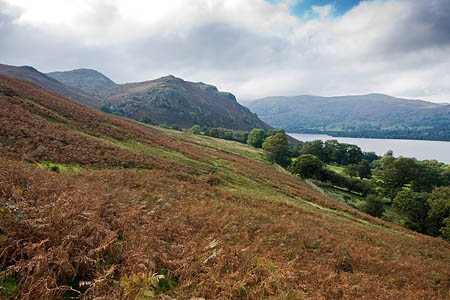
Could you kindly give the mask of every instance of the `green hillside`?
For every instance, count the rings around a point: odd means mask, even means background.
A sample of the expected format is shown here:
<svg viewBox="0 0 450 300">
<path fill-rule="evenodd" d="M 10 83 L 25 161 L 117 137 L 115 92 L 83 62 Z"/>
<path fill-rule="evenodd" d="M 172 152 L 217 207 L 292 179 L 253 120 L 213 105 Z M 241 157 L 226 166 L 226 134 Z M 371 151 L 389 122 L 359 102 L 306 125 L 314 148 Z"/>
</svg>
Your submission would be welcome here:
<svg viewBox="0 0 450 300">
<path fill-rule="evenodd" d="M 401 99 L 379 94 L 368 94 L 370 95 L 331 97 L 308 96 L 278 97 L 269 97 L 253 101 L 247 106 L 263 120 L 274 127 L 283 128 L 288 132 L 299 133 L 325 133 L 336 136 L 380 138 L 399 138 L 441 140 L 450 141 L 450 104 L 440 104 L 418 100 Z"/>
</svg>

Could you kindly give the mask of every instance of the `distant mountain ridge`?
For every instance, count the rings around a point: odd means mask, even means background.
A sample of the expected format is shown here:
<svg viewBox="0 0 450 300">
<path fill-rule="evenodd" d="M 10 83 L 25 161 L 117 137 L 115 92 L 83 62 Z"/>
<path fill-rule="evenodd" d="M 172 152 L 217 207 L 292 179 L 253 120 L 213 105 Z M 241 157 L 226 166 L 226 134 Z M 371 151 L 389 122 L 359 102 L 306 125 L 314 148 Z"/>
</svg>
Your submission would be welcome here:
<svg viewBox="0 0 450 300">
<path fill-rule="evenodd" d="M 68 86 L 76 88 L 86 93 L 91 95 L 100 96 L 104 92 L 118 85 L 109 78 L 103 74 L 95 70 L 91 69 L 82 69 L 77 69 L 69 71 L 51 72 L 46 74 L 49 76 Z"/>
<path fill-rule="evenodd" d="M 0 65 L 0 74 L 6 75 L 10 77 L 26 80 L 55 93 L 59 94 L 76 101 L 82 104 L 96 108 L 100 108 L 100 100 L 94 96 L 85 94 L 84 92 L 78 89 L 68 86 L 41 72 L 30 66 L 23 66 L 19 67 L 1 64 Z"/>
<path fill-rule="evenodd" d="M 288 132 L 299 133 L 325 133 L 338 136 L 382 138 L 401 138 L 439 140 L 450 141 L 450 104 L 441 104 L 418 100 L 401 99 L 382 94 L 370 94 L 351 96 L 325 97 L 306 95 L 287 97 L 268 97 L 256 100 L 247 106 L 263 120 L 274 127 L 283 128 Z"/>
<path fill-rule="evenodd" d="M 220 91 L 214 86 L 200 82 L 196 83 L 177 78 L 171 75 L 153 80 L 135 83 L 117 84 L 102 73 L 91 69 L 77 69 L 69 71 L 52 72 L 45 74 L 31 67 L 19 67 L 4 65 L 0 65 L 0 73 L 12 77 L 26 80 L 85 105 L 118 115 L 153 124 L 176 124 L 184 128 L 189 128 L 196 124 L 205 127 L 220 127 L 237 130 L 250 130 L 254 128 L 273 129 L 269 125 L 262 121 L 247 108 L 239 104 L 233 94 Z"/>
<path fill-rule="evenodd" d="M 197 124 L 208 127 L 221 127 L 239 130 L 250 130 L 256 127 L 267 129 L 272 128 L 262 121 L 247 108 L 239 104 L 233 94 L 219 91 L 215 86 L 199 82 L 198 83 L 190 82 L 170 75 L 159 79 L 135 83 L 121 84 L 101 94 L 104 104 L 110 112 L 138 120 L 149 119 L 156 124 L 164 123 L 177 124 L 185 129 Z"/>
</svg>

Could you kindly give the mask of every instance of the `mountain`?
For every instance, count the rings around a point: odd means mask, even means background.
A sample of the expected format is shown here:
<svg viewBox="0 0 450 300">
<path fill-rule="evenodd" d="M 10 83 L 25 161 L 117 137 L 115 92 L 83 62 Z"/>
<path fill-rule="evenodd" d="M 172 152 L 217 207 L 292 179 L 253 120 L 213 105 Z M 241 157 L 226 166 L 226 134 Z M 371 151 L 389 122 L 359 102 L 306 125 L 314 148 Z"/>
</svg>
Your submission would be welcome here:
<svg viewBox="0 0 450 300">
<path fill-rule="evenodd" d="M 178 125 L 184 128 L 189 128 L 196 125 L 211 127 L 221 127 L 230 129 L 247 130 L 257 127 L 265 129 L 272 128 L 260 120 L 245 107 L 237 103 L 235 96 L 230 93 L 218 91 L 216 87 L 208 84 L 191 82 L 172 76 L 167 76 L 158 79 L 144 82 L 123 84 L 109 90 L 101 95 L 106 105 L 111 112 L 137 120 L 148 118 L 155 124 L 165 123 Z"/>
<path fill-rule="evenodd" d="M 77 69 L 75 70 L 59 72 L 53 72 L 47 73 L 48 76 L 55 79 L 64 84 L 82 91 L 87 94 L 96 96 L 100 96 L 103 92 L 116 86 L 116 84 L 110 79 L 101 73 L 95 70 L 89 69 Z"/>
<path fill-rule="evenodd" d="M 23 66 L 19 67 L 1 64 L 0 65 L 0 74 L 29 81 L 33 83 L 46 89 L 59 94 L 83 104 L 89 106 L 96 108 L 100 108 L 100 100 L 97 98 L 90 95 L 85 94 L 80 90 L 67 86 L 30 66 Z"/>
<path fill-rule="evenodd" d="M 253 101 L 247 106 L 263 120 L 274 127 L 285 128 L 288 132 L 299 133 L 326 133 L 336 136 L 386 138 L 404 138 L 438 140 L 445 140 L 450 141 L 450 104 L 440 104 L 418 100 L 401 99 L 381 94 L 369 94 L 367 95 L 331 97 L 323 97 L 306 95 L 289 97 L 269 97 Z"/>
<path fill-rule="evenodd" d="M 302 181 L 268 163 L 261 150 L 239 143 L 154 127 L 91 109 L 26 81 L 0 76 L 0 229 L 1 298 L 18 299 L 158 299 L 219 299 L 448 299 L 450 279 L 450 250 L 448 242 L 416 233 L 353 210 L 323 195 Z"/>
<path fill-rule="evenodd" d="M 42 73 L 31 67 L 25 66 L 19 67 L 0 65 L 0 74 L 22 79 L 32 82 L 46 89 L 62 95 L 88 106 L 101 109 L 107 112 L 154 124 L 177 124 L 184 128 L 189 128 L 195 125 L 210 127 L 220 127 L 238 130 L 250 130 L 256 127 L 266 129 L 273 128 L 262 121 L 248 109 L 237 102 L 235 96 L 230 93 L 218 91 L 216 87 L 208 84 L 189 82 L 173 76 L 167 76 L 154 80 L 136 83 L 118 84 L 96 70 L 88 69 L 78 69 L 70 71 Z"/>
</svg>

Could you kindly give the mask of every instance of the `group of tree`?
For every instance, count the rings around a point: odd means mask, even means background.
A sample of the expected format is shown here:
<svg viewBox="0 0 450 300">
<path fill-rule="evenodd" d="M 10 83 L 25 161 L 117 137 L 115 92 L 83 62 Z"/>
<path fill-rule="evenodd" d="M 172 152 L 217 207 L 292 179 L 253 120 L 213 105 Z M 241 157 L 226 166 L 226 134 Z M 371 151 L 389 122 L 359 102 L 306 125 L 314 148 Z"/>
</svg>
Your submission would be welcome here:
<svg viewBox="0 0 450 300">
<path fill-rule="evenodd" d="M 396 159 L 389 155 L 382 158 L 377 166 L 379 170 L 380 184 L 380 190 L 382 195 L 392 200 L 392 207 L 406 219 L 405 226 L 416 231 L 434 236 L 441 236 L 446 239 L 450 239 L 450 166 L 434 161 L 419 161 L 409 158 L 400 158 Z"/>
<path fill-rule="evenodd" d="M 248 131 L 236 130 L 227 129 L 223 128 L 218 128 L 212 127 L 214 128 L 203 128 L 204 132 L 205 135 L 222 139 L 235 141 L 243 143 L 246 143 L 248 135 Z"/>
<path fill-rule="evenodd" d="M 450 186 L 443 186 L 441 187 L 436 187 L 431 193 L 423 192 L 416 192 L 409 190 L 400 191 L 393 200 L 393 208 L 406 217 L 407 221 L 405 225 L 411 229 L 426 234 L 434 236 L 441 236 L 445 239 L 450 240 Z"/>
<path fill-rule="evenodd" d="M 163 124 L 158 125 L 162 128 L 174 130 L 178 131 L 182 131 L 182 129 L 179 125 L 175 124 L 168 125 L 167 123 L 161 123 Z"/>
<path fill-rule="evenodd" d="M 248 131 L 236 130 L 229 129 L 218 127 L 217 129 L 216 127 L 210 128 L 205 126 L 201 128 L 199 125 L 195 125 L 188 129 L 187 128 L 187 132 L 194 134 L 200 135 L 204 135 L 222 139 L 240 142 L 242 143 L 246 143 L 249 133 Z"/>
<path fill-rule="evenodd" d="M 355 176 L 359 176 L 360 179 L 345 176 L 337 173 L 326 167 L 321 159 L 316 155 L 311 153 L 317 153 L 312 149 L 319 149 L 323 147 L 316 141 L 308 143 L 302 146 L 301 144 L 295 145 L 289 142 L 284 130 L 270 131 L 266 133 L 260 129 L 253 129 L 248 136 L 247 143 L 255 147 L 261 146 L 266 152 L 268 160 L 278 164 L 286 168 L 292 173 L 305 178 L 313 179 L 346 189 L 350 192 L 356 193 L 365 196 L 372 192 L 374 188 L 370 182 L 361 180 L 371 176 L 369 163 L 360 159 L 355 159 L 350 161 L 357 163 L 356 165 L 348 165 L 356 169 Z M 357 146 L 344 144 L 343 150 L 351 154 L 345 154 L 351 158 L 353 152 L 359 152 L 363 158 L 365 156 Z M 332 145 L 339 147 L 340 144 L 336 142 Z M 332 148 L 329 145 L 330 154 Z"/>
<path fill-rule="evenodd" d="M 252 130 L 249 135 L 247 143 L 256 147 L 261 146 L 267 153 L 268 159 L 285 167 L 291 172 L 303 178 L 317 180 L 330 186 L 343 188 L 352 193 L 356 193 L 366 198 L 359 209 L 374 216 L 381 217 L 386 205 L 391 205 L 406 221 L 404 225 L 413 230 L 435 236 L 440 236 L 446 239 L 450 239 L 450 166 L 434 161 L 417 161 L 411 158 L 394 158 L 393 153 L 389 152 L 382 159 L 373 153 L 364 153 L 358 146 L 347 144 L 341 144 L 336 141 L 317 141 L 309 142 L 293 151 L 284 132 L 280 131 L 268 137 L 262 130 Z M 343 174 L 339 174 L 327 167 L 325 163 L 332 163 L 345 166 Z M 377 175 L 372 179 L 372 169 Z M 294 152 L 300 155 L 294 157 Z"/>
<path fill-rule="evenodd" d="M 322 161 L 326 163 L 335 163 L 341 165 L 357 164 L 363 161 L 369 163 L 380 158 L 373 152 L 364 152 L 357 146 L 352 144 L 340 143 L 336 140 L 328 140 L 324 142 L 320 140 L 315 140 L 306 143 L 302 148 L 301 153 L 304 154 L 311 154 L 316 156 Z"/>
</svg>

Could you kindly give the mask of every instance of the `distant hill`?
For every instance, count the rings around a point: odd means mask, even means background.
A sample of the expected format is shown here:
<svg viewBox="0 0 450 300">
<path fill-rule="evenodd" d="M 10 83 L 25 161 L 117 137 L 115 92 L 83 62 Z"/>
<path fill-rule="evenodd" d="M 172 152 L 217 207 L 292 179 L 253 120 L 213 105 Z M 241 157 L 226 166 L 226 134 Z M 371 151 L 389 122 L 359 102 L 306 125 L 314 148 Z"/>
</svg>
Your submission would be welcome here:
<svg viewBox="0 0 450 300">
<path fill-rule="evenodd" d="M 287 132 L 300 133 L 325 133 L 338 136 L 384 138 L 401 138 L 439 140 L 450 141 L 450 104 L 440 104 L 418 100 L 401 99 L 381 94 L 370 94 L 366 95 L 331 97 L 323 97 L 306 95 L 289 97 L 269 97 L 253 101 L 247 106 L 263 120 L 274 127 L 284 128 Z"/>
<path fill-rule="evenodd" d="M 98 96 L 107 90 L 112 88 L 117 85 L 110 79 L 101 73 L 95 70 L 89 69 L 78 69 L 74 70 L 61 72 L 51 72 L 46 74 L 51 77 L 68 86 L 79 89 L 88 94 Z"/>
<path fill-rule="evenodd" d="M 176 124 L 184 128 L 188 128 L 197 125 L 209 127 L 220 127 L 238 130 L 250 130 L 256 127 L 266 129 L 273 128 L 262 121 L 247 108 L 237 102 L 235 96 L 230 93 L 218 91 L 216 87 L 208 84 L 188 82 L 173 76 L 167 76 L 154 80 L 136 83 L 118 84 L 96 70 L 88 69 L 81 69 L 59 72 L 42 73 L 31 67 L 26 66 L 20 67 L 0 65 L 0 74 L 26 80 L 88 106 L 99 108 L 107 112 L 154 124 Z"/>
<path fill-rule="evenodd" d="M 107 109 L 113 113 L 137 120 L 149 119 L 155 124 L 165 123 L 172 124 L 177 124 L 182 127 L 188 128 L 196 124 L 209 127 L 221 127 L 240 130 L 249 130 L 256 127 L 267 129 L 271 128 L 248 109 L 237 102 L 233 94 L 219 91 L 216 87 L 208 84 L 189 82 L 173 76 L 167 76 L 154 80 L 136 83 L 131 83 L 119 85 L 105 92 L 101 96 Z"/>
<path fill-rule="evenodd" d="M 84 94 L 82 91 L 66 85 L 52 78 L 45 74 L 40 72 L 34 68 L 29 66 L 23 66 L 19 67 L 1 64 L 0 65 L 0 74 L 29 81 L 48 90 L 59 94 L 76 101 L 82 104 L 96 108 L 100 107 L 100 100 L 97 98 L 90 95 Z"/>
</svg>

